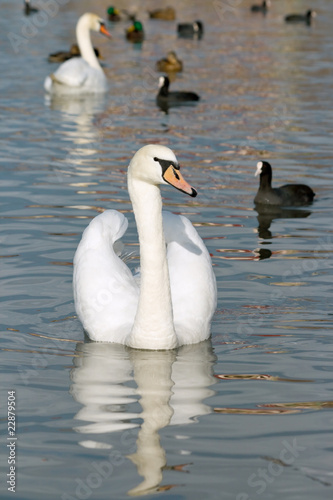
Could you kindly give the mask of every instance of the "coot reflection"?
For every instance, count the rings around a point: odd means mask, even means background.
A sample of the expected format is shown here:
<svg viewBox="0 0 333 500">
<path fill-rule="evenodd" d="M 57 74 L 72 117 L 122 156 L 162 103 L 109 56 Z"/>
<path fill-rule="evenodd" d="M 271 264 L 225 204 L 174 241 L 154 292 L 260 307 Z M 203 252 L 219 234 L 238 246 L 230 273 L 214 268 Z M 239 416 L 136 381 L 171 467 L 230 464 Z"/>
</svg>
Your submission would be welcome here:
<svg viewBox="0 0 333 500">
<path fill-rule="evenodd" d="M 270 231 L 270 227 L 272 222 L 277 219 L 304 218 L 310 216 L 312 212 L 310 210 L 286 208 L 275 206 L 256 204 L 255 209 L 258 213 L 257 217 L 258 223 L 258 237 L 265 240 L 269 240 L 273 238 L 272 232 Z"/>
</svg>

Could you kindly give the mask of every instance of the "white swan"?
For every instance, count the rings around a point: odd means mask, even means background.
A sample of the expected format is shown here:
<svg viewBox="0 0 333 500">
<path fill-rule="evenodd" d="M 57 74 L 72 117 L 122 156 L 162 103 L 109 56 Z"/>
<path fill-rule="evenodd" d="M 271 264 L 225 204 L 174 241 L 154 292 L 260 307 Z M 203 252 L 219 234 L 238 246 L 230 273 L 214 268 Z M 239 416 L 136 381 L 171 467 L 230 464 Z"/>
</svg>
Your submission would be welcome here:
<svg viewBox="0 0 333 500">
<path fill-rule="evenodd" d="M 96 14 L 86 13 L 79 18 L 76 28 L 76 33 L 77 41 L 82 57 L 73 58 L 61 64 L 59 68 L 45 79 L 44 87 L 47 92 L 61 94 L 94 93 L 105 92 L 107 89 L 107 80 L 92 46 L 90 35 L 90 30 L 98 31 L 109 37 L 112 37 L 105 27 L 104 21 Z"/>
<path fill-rule="evenodd" d="M 97 341 L 116 342 L 137 348 L 150 349 L 171 349 L 181 345 L 197 343 L 208 338 L 210 334 L 210 323 L 216 307 L 216 281 L 207 249 L 195 229 L 187 218 L 162 211 L 162 201 L 159 184 L 170 184 L 191 196 L 196 196 L 196 192 L 181 175 L 176 156 L 169 148 L 158 145 L 143 146 L 135 155 L 128 166 L 128 188 L 138 229 L 141 267 L 140 283 L 132 274 L 127 266 L 116 254 L 114 244 L 125 233 L 128 223 L 124 215 L 114 210 L 109 210 L 93 219 L 84 232 L 74 258 L 74 275 L 73 280 L 75 305 L 78 316 L 90 338 Z"/>
</svg>

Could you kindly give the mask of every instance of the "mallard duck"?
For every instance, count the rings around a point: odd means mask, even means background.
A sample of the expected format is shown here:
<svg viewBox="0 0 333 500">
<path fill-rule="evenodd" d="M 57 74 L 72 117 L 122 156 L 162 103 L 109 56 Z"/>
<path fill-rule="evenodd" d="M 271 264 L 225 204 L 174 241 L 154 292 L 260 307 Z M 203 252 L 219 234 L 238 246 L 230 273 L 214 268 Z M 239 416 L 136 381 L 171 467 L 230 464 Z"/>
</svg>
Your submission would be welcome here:
<svg viewBox="0 0 333 500">
<path fill-rule="evenodd" d="M 176 53 L 174 51 L 170 51 L 167 53 L 167 57 L 157 61 L 156 66 L 158 71 L 167 72 L 181 72 L 183 68 L 183 63 L 177 57 Z"/>
<path fill-rule="evenodd" d="M 127 40 L 128 40 L 135 43 L 142 42 L 144 39 L 144 31 L 142 23 L 139 21 L 134 21 L 132 25 L 126 31 L 126 36 Z"/>
<path fill-rule="evenodd" d="M 108 20 L 112 22 L 117 22 L 121 21 L 120 11 L 116 8 L 112 6 L 109 6 L 107 10 Z"/>
<path fill-rule="evenodd" d="M 72 44 L 69 51 L 61 51 L 54 53 L 50 54 L 48 57 L 48 62 L 53 63 L 61 63 L 66 61 L 74 57 L 80 57 L 81 54 L 79 48 L 77 44 Z M 101 58 L 100 51 L 96 48 L 94 48 L 94 50 L 96 57 Z"/>
<path fill-rule="evenodd" d="M 266 161 L 261 161 L 257 163 L 257 168 L 255 176 L 260 175 L 260 183 L 258 191 L 254 199 L 255 204 L 260 204 L 280 206 L 298 206 L 305 205 L 313 201 L 315 194 L 309 186 L 302 184 L 287 184 L 277 188 L 272 188 L 271 184 L 272 180 L 272 169 L 270 164 Z"/>
<path fill-rule="evenodd" d="M 300 14 L 291 14 L 286 16 L 285 18 L 285 22 L 290 23 L 304 23 L 310 25 L 314 17 L 316 17 L 316 12 L 312 10 L 308 10 L 304 15 Z"/>
<path fill-rule="evenodd" d="M 186 23 L 178 24 L 177 29 L 177 30 L 179 37 L 188 38 L 201 38 L 203 34 L 204 30 L 203 24 L 201 21 L 197 20 L 192 23 Z"/>
<path fill-rule="evenodd" d="M 159 19 L 164 20 L 171 21 L 176 19 L 176 13 L 174 8 L 169 6 L 163 9 L 157 9 L 152 11 L 148 11 L 150 18 L 155 19 Z"/>
</svg>

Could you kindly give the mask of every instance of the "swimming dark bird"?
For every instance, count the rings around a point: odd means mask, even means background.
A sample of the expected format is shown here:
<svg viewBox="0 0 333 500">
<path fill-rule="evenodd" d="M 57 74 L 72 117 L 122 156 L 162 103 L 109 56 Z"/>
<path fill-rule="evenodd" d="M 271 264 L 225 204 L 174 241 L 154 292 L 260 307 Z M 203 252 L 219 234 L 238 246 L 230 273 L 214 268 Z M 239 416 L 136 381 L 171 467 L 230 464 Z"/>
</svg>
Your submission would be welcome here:
<svg viewBox="0 0 333 500">
<path fill-rule="evenodd" d="M 157 95 L 156 100 L 157 104 L 162 110 L 167 111 L 169 107 L 179 106 L 184 104 L 198 101 L 200 98 L 200 96 L 193 92 L 183 91 L 173 91 L 169 92 L 169 86 L 170 82 L 168 76 L 163 76 L 159 78 L 159 91 Z"/>
<path fill-rule="evenodd" d="M 178 35 L 179 37 L 188 38 L 201 38 L 203 34 L 204 30 L 203 23 L 199 20 L 197 20 L 192 23 L 188 23 L 178 24 L 177 29 Z"/>
<path fill-rule="evenodd" d="M 158 9 L 152 11 L 148 11 L 150 18 L 155 19 L 159 19 L 164 20 L 171 21 L 176 19 L 176 13 L 174 8 L 169 6 L 169 7 Z"/>
<path fill-rule="evenodd" d="M 31 14 L 36 13 L 40 10 L 39 9 L 32 6 L 31 5 L 30 0 L 24 0 L 24 12 L 27 16 Z"/>
<path fill-rule="evenodd" d="M 258 191 L 254 199 L 255 204 L 260 204 L 280 206 L 298 206 L 305 205 L 312 202 L 315 194 L 309 186 L 302 184 L 287 184 L 277 188 L 272 188 L 271 184 L 272 180 L 272 169 L 270 164 L 266 161 L 261 161 L 257 163 L 257 168 L 255 176 L 260 175 L 260 183 Z"/>
<path fill-rule="evenodd" d="M 174 51 L 170 51 L 167 53 L 167 57 L 157 61 L 156 66 L 158 71 L 167 72 L 165 73 L 177 72 L 181 72 L 183 68 L 183 64 L 181 60 L 178 59 L 176 54 Z"/>
<path fill-rule="evenodd" d="M 264 1 L 260 4 L 255 4 L 250 7 L 251 12 L 260 12 L 264 14 L 266 14 L 271 4 L 271 1 L 269 0 L 262 0 Z"/>
<path fill-rule="evenodd" d="M 48 62 L 53 63 L 60 63 L 68 60 L 74 57 L 80 57 L 81 55 L 79 48 L 77 44 L 72 44 L 69 51 L 61 51 L 53 53 L 48 56 Z M 96 48 L 94 48 L 94 50 L 96 57 L 101 58 L 100 51 Z"/>
<path fill-rule="evenodd" d="M 312 10 L 308 10 L 304 15 L 300 14 L 291 14 L 286 16 L 285 18 L 285 22 L 290 23 L 306 23 L 304 24 L 310 25 L 312 21 L 316 16 L 316 12 Z"/>
<path fill-rule="evenodd" d="M 120 11 L 114 7 L 113 6 L 109 6 L 107 10 L 108 20 L 112 22 L 117 22 L 121 21 Z"/>
<path fill-rule="evenodd" d="M 142 23 L 139 21 L 134 21 L 132 25 L 126 31 L 126 39 L 130 41 L 136 43 L 142 42 L 144 39 L 144 31 Z"/>
</svg>

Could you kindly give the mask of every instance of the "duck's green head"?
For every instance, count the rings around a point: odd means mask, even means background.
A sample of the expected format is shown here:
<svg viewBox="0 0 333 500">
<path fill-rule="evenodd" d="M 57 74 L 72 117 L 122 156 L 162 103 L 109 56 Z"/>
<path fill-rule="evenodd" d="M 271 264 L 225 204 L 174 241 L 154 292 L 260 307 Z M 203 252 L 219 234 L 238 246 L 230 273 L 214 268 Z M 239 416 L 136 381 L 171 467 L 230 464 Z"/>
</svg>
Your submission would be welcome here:
<svg viewBox="0 0 333 500">
<path fill-rule="evenodd" d="M 139 21 L 134 21 L 133 26 L 135 31 L 143 31 L 143 26 L 141 22 Z"/>
<path fill-rule="evenodd" d="M 108 7 L 107 12 L 110 15 L 117 15 L 119 14 L 119 10 L 113 7 L 114 6 L 109 6 L 111 7 Z"/>
</svg>

